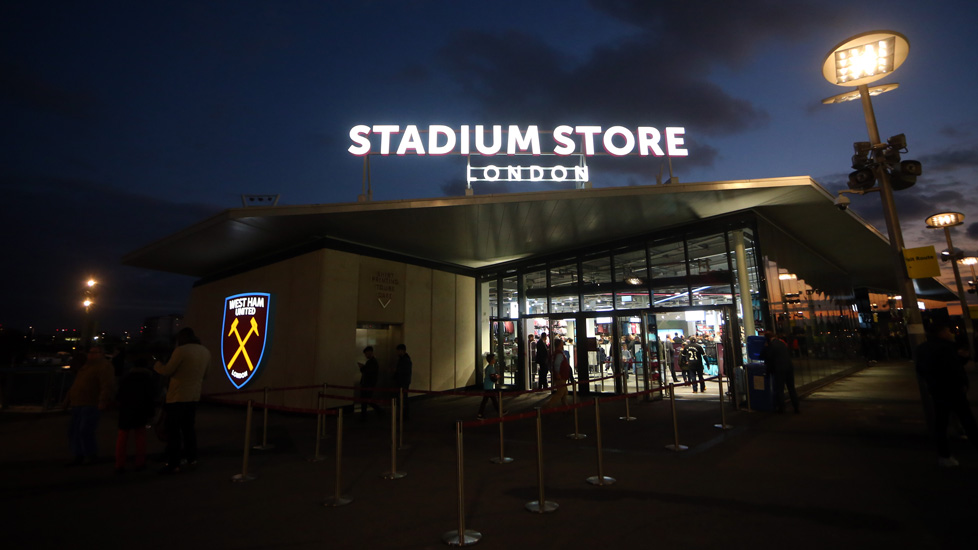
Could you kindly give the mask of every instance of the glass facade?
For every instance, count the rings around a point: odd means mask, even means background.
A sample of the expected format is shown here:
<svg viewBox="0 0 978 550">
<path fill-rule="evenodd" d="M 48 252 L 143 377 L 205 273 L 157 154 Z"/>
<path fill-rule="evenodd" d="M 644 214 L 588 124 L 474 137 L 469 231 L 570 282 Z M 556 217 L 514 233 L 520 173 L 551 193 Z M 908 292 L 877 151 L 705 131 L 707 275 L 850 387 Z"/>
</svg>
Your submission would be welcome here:
<svg viewBox="0 0 978 550">
<path fill-rule="evenodd" d="M 489 293 L 487 320 L 481 329 L 493 335 L 480 339 L 514 366 L 507 370 L 507 384 L 522 389 L 537 387 L 546 381 L 533 361 L 534 344 L 543 333 L 564 339 L 583 391 L 642 391 L 676 379 L 675 369 L 681 349 L 672 340 L 696 336 L 705 350 L 707 376 L 747 363 L 746 338 L 770 329 L 784 335 L 794 353 L 797 386 L 815 383 L 853 367 L 859 360 L 858 316 L 852 300 L 842 295 L 847 289 L 825 284 L 819 286 L 803 278 L 840 270 L 834 266 L 822 266 L 796 247 L 784 249 L 791 242 L 750 212 L 619 243 L 607 247 L 506 265 L 504 272 L 485 268 L 478 288 Z"/>
</svg>

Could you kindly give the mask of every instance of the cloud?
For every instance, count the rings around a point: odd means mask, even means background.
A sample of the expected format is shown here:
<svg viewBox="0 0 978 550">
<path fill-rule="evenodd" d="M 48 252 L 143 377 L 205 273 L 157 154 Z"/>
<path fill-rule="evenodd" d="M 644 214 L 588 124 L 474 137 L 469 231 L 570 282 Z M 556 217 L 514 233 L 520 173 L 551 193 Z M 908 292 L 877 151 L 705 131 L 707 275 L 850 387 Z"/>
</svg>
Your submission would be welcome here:
<svg viewBox="0 0 978 550">
<path fill-rule="evenodd" d="M 923 166 L 924 173 L 938 173 L 947 172 L 960 169 L 971 169 L 978 168 L 978 144 L 967 148 L 951 149 L 923 156 L 919 159 Z"/>
<path fill-rule="evenodd" d="M 709 78 L 714 69 L 734 69 L 752 58 L 753 54 L 771 40 L 797 40 L 805 34 L 798 29 L 812 28 L 814 22 L 831 20 L 829 9 L 816 5 L 766 1 L 742 3 L 718 1 L 662 4 L 638 0 L 592 1 L 590 5 L 601 15 L 616 19 L 636 29 L 629 37 L 599 45 L 583 58 L 565 53 L 536 36 L 517 31 L 493 32 L 464 29 L 457 31 L 441 51 L 439 66 L 465 97 L 475 101 L 485 118 L 524 121 L 550 126 L 560 123 L 612 125 L 634 120 L 657 127 L 684 124 L 687 134 L 708 137 L 735 135 L 768 124 L 771 115 L 748 99 L 734 97 Z M 701 138 L 697 145 L 696 164 L 710 167 L 718 157 L 716 150 Z M 648 173 L 648 164 L 631 162 L 615 165 L 616 170 L 633 174 Z"/>
</svg>

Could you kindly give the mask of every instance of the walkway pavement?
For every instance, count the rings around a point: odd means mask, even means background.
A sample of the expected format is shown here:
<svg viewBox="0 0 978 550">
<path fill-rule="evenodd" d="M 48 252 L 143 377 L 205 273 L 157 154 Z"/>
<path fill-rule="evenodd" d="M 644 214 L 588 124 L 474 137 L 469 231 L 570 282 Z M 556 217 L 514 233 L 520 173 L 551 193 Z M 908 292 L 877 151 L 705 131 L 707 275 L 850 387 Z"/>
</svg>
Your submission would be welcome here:
<svg viewBox="0 0 978 550">
<path fill-rule="evenodd" d="M 513 464 L 493 464 L 487 459 L 500 453 L 497 425 L 464 429 L 466 528 L 482 532 L 481 548 L 705 547 L 748 548 L 975 548 L 972 526 L 978 516 L 978 453 L 965 440 L 952 442 L 961 467 L 938 469 L 931 439 L 926 434 L 911 364 L 881 364 L 834 383 L 804 398 L 800 415 L 727 410 L 726 421 L 734 428 L 719 431 L 720 407 L 716 400 L 677 399 L 679 440 L 690 449 L 679 454 L 663 447 L 674 440 L 669 401 L 630 404 L 634 422 L 620 421 L 625 405 L 620 401 L 601 406 L 604 474 L 617 479 L 611 486 L 591 486 L 584 479 L 597 473 L 593 408 L 581 409 L 580 428 L 589 437 L 576 441 L 565 436 L 573 430 L 573 414 L 559 413 L 542 417 L 545 498 L 560 505 L 556 513 L 532 514 L 523 505 L 538 498 L 535 419 L 506 423 L 505 449 Z M 240 408 L 204 404 L 198 415 L 202 462 L 195 471 L 172 476 L 159 476 L 154 469 L 115 476 L 111 462 L 65 469 L 67 415 L 0 414 L 0 541 L 4 548 L 406 548 L 445 548 L 441 534 L 458 528 L 454 420 L 474 420 L 478 397 L 441 397 L 414 402 L 397 468 L 408 476 L 390 481 L 380 476 L 392 467 L 388 421 L 373 413 L 366 423 L 350 418 L 345 425 L 342 492 L 354 501 L 345 507 L 327 508 L 321 503 L 334 493 L 334 428 L 331 420 L 321 462 L 308 462 L 314 451 L 315 418 L 272 413 L 268 437 L 273 450 L 252 452 L 249 469 L 258 479 L 234 484 L 230 476 L 241 471 L 245 414 Z M 99 433 L 104 456 L 110 454 L 114 439 L 114 415 L 105 416 Z M 509 412 L 529 411 L 542 398 L 526 396 L 507 401 Z"/>
</svg>

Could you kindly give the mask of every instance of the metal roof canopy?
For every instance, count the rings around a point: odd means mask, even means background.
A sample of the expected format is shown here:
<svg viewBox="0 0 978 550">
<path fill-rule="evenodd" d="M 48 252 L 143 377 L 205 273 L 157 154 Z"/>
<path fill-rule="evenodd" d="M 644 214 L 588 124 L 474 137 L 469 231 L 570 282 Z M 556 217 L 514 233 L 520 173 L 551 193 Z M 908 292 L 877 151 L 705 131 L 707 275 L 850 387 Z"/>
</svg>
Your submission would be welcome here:
<svg viewBox="0 0 978 550">
<path fill-rule="evenodd" d="M 820 257 L 850 275 L 852 286 L 895 291 L 899 286 L 892 268 L 891 250 L 885 237 L 851 211 L 840 211 L 833 203 L 833 196 L 808 176 L 770 179 L 583 189 L 426 199 L 230 209 L 124 256 L 124 265 L 207 278 L 261 264 L 329 239 L 443 265 L 470 269 L 611 242 L 745 210 L 754 210 Z"/>
</svg>

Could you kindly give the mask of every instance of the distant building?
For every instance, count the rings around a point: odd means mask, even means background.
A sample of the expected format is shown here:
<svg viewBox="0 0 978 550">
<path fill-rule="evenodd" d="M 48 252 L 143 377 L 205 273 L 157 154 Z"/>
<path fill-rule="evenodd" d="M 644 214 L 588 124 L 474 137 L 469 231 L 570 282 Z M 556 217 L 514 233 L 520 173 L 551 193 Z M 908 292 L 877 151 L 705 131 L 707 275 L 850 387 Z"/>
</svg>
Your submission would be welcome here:
<svg viewBox="0 0 978 550">
<path fill-rule="evenodd" d="M 146 318 L 141 328 L 141 340 L 155 344 L 157 343 L 171 345 L 176 334 L 184 325 L 182 315 L 174 314 L 159 316 Z"/>
</svg>

